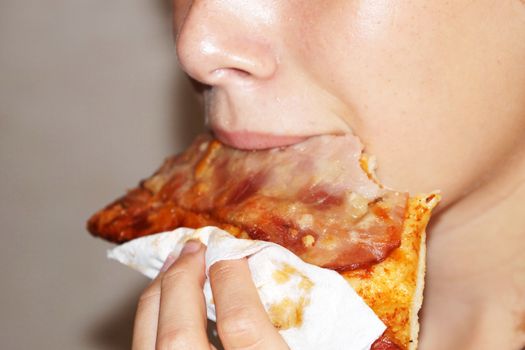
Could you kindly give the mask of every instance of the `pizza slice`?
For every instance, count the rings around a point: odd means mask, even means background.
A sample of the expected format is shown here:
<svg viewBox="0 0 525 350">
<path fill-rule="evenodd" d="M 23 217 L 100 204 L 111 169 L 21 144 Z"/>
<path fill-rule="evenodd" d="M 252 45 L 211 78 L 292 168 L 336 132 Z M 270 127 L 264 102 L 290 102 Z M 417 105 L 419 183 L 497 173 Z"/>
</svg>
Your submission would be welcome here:
<svg viewBox="0 0 525 350">
<path fill-rule="evenodd" d="M 242 151 L 225 146 L 208 135 L 200 135 L 185 152 L 167 159 L 157 172 L 128 193 L 94 215 L 88 222 L 88 229 L 93 234 L 116 243 L 120 243 L 142 236 L 183 227 L 197 228 L 212 225 L 224 229 L 237 237 L 270 241 L 286 247 L 307 262 L 338 271 L 351 285 L 387 326 L 385 334 L 373 345 L 371 349 L 415 349 L 417 345 L 418 323 L 418 312 L 421 307 L 425 265 L 425 229 L 432 209 L 440 199 L 437 194 L 411 196 L 407 193 L 389 190 L 380 185 L 373 175 L 373 161 L 363 153 L 363 146 L 354 135 L 326 135 L 313 137 L 301 143 L 286 147 L 255 151 Z"/>
</svg>

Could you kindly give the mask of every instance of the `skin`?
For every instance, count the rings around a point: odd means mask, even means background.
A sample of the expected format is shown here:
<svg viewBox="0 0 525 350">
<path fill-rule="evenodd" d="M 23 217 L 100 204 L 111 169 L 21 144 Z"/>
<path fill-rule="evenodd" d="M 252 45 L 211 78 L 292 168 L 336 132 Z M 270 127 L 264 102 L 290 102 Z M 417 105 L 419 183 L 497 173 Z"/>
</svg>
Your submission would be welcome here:
<svg viewBox="0 0 525 350">
<path fill-rule="evenodd" d="M 205 266 L 204 259 L 205 247 L 199 241 L 189 241 L 178 259 L 168 258 L 160 274 L 143 293 L 139 301 L 138 305 L 132 349 L 182 349 L 203 350 L 216 349 L 208 341 L 206 333 L 206 315 L 204 298 L 202 291 L 205 278 Z M 287 345 L 268 319 L 251 278 L 247 261 L 243 260 L 216 263 L 210 269 L 210 278 L 217 315 L 217 329 L 225 349 L 288 349 Z"/>
<path fill-rule="evenodd" d="M 389 187 L 414 193 L 441 189 L 444 199 L 429 230 L 427 282 L 420 349 L 518 349 L 525 344 L 525 261 L 522 253 L 525 248 L 525 95 L 525 2 L 518 0 L 357 0 L 286 0 L 174 0 L 174 27 L 179 64 L 199 87 L 205 105 L 207 124 L 223 142 L 242 149 L 268 148 L 294 143 L 312 135 L 353 133 L 361 138 L 367 152 L 376 156 L 378 164 L 377 176 Z M 251 283 L 247 280 L 234 281 L 215 277 L 215 287 L 226 296 L 217 300 L 217 307 L 228 308 L 235 290 Z M 257 332 L 262 339 L 275 339 L 278 335 L 274 328 L 262 327 Z M 244 317 L 236 325 L 261 321 L 260 307 L 252 318 Z M 230 345 L 227 349 L 264 349 L 269 347 L 251 343 L 247 346 Z M 206 343 L 202 321 L 195 337 L 197 343 Z M 185 314 L 202 316 L 202 305 Z M 236 336 L 257 337 L 244 328 Z M 239 269 L 242 263 L 230 262 L 226 268 Z M 159 318 L 157 333 L 168 319 Z M 222 332 L 224 342 L 232 334 Z M 148 324 L 142 321 L 136 332 Z M 160 312 L 164 310 L 161 297 Z"/>
</svg>

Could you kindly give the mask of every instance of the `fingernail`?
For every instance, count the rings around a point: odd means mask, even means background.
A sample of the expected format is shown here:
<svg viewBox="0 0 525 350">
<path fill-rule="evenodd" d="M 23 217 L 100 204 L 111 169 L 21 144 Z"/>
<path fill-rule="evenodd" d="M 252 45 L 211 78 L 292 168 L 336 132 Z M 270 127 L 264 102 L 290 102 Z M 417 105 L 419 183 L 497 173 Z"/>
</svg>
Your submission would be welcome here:
<svg viewBox="0 0 525 350">
<path fill-rule="evenodd" d="M 202 244 L 200 241 L 196 240 L 190 240 L 186 242 L 181 252 L 181 255 L 189 254 L 197 252 L 202 246 Z"/>
<path fill-rule="evenodd" d="M 166 272 L 169 268 L 175 261 L 176 259 L 172 255 L 168 255 L 168 256 L 165 261 L 162 267 L 161 268 L 160 272 Z"/>
<path fill-rule="evenodd" d="M 186 242 L 182 250 L 181 251 L 179 256 L 196 252 L 202 247 L 202 243 L 198 240 L 193 240 L 193 239 Z M 166 272 L 173 264 L 177 259 L 177 258 L 170 254 L 166 259 L 163 265 L 160 270 L 160 272 Z"/>
</svg>

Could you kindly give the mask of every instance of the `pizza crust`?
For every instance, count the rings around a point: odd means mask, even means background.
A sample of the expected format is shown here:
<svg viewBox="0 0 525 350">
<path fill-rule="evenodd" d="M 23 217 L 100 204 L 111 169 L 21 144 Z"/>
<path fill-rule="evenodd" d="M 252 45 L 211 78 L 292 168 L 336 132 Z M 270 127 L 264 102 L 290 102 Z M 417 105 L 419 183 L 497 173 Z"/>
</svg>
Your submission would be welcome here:
<svg viewBox="0 0 525 350">
<path fill-rule="evenodd" d="M 426 261 L 426 231 L 423 231 L 421 241 L 420 247 L 419 262 L 417 276 L 416 288 L 412 304 L 410 319 L 410 341 L 408 349 L 413 350 L 417 349 L 418 341 L 418 337 L 420 328 L 419 321 L 419 310 L 421 309 L 423 301 L 423 292 L 425 283 Z"/>
<path fill-rule="evenodd" d="M 385 335 L 394 342 L 402 349 L 412 350 L 417 348 L 419 326 L 418 313 L 422 305 L 425 269 L 426 236 L 425 231 L 432 210 L 440 200 L 439 194 L 434 193 L 429 195 L 418 195 L 410 198 L 402 235 L 401 246 L 393 252 L 387 259 L 367 269 L 362 269 L 343 273 L 342 275 L 388 327 Z"/>
</svg>

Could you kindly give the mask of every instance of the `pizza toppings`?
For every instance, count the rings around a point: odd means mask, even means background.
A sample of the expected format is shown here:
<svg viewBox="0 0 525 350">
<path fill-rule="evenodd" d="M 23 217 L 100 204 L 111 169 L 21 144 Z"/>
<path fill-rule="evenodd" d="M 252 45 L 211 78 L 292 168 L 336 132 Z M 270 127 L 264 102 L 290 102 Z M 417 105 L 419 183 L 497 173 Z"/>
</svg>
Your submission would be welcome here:
<svg viewBox="0 0 525 350">
<path fill-rule="evenodd" d="M 401 350 L 401 348 L 395 343 L 391 340 L 389 336 L 388 336 L 384 334 L 382 336 L 375 341 L 372 345 L 370 350 Z"/>
<path fill-rule="evenodd" d="M 92 217 L 88 224 L 89 230 L 94 234 L 115 242 L 123 242 L 136 237 L 172 229 L 182 226 L 195 227 L 214 225 L 224 228 L 236 235 L 275 242 L 289 249 L 306 261 L 320 266 L 342 271 L 368 266 L 384 260 L 399 244 L 409 194 L 382 189 L 361 167 L 362 146 L 357 138 L 351 135 L 339 136 L 326 135 L 311 138 L 301 143 L 284 148 L 256 151 L 243 151 L 227 147 L 207 135 L 201 135 L 186 152 L 167 160 L 155 174 L 126 195 Z"/>
</svg>

